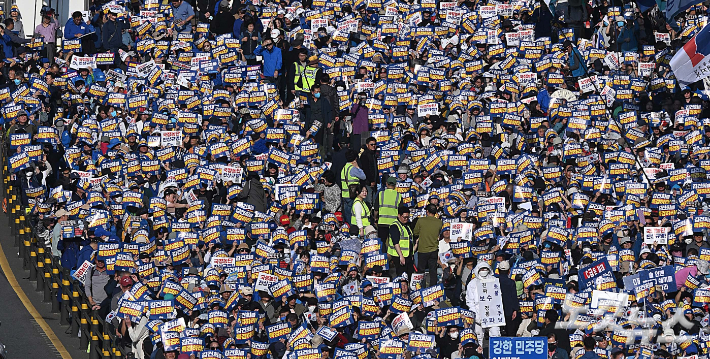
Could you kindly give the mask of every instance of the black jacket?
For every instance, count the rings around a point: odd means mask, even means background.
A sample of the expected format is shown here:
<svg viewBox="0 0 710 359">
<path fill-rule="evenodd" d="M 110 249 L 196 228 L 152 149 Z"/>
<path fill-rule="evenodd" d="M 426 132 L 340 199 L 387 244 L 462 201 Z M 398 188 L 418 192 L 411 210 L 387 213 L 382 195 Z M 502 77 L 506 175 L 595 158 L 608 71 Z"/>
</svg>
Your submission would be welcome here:
<svg viewBox="0 0 710 359">
<path fill-rule="evenodd" d="M 368 185 L 372 183 L 377 181 L 378 177 L 377 164 L 375 157 L 375 153 L 368 148 L 363 151 L 360 157 L 360 164 L 362 169 L 366 176 L 366 180 Z"/>
<path fill-rule="evenodd" d="M 323 135 L 328 124 L 332 124 L 334 119 L 334 115 L 332 107 L 328 100 L 323 96 L 316 102 L 311 95 L 308 98 L 308 105 L 303 108 L 304 121 L 306 125 L 305 130 L 307 131 L 313 125 L 316 120 L 321 122 L 321 126 L 317 133 L 313 134 L 316 143 L 323 145 Z M 321 118 L 313 118 L 313 113 L 312 108 L 315 106 L 321 106 Z"/>
</svg>

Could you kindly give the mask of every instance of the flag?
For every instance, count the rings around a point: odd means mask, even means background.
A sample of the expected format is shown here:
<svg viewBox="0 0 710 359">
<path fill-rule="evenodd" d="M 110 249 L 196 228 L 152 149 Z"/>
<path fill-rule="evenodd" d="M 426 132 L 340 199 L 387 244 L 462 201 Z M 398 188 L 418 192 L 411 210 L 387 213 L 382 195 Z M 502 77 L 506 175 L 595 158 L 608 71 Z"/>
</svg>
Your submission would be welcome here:
<svg viewBox="0 0 710 359">
<path fill-rule="evenodd" d="M 682 47 L 671 60 L 670 64 L 674 74 L 679 82 L 687 84 L 702 80 L 710 74 L 710 27 L 704 26 L 702 30 Z M 680 0 L 674 0 L 677 2 Z"/>
</svg>

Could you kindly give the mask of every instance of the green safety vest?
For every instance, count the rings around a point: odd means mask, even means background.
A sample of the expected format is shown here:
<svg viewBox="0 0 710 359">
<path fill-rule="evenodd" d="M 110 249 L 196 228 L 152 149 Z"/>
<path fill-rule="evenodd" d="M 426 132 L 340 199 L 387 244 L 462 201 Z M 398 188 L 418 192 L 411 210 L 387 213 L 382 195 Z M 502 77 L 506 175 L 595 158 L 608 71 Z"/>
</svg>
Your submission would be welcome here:
<svg viewBox="0 0 710 359">
<path fill-rule="evenodd" d="M 352 208 L 351 225 L 357 226 L 357 222 L 355 214 L 355 206 L 361 205 L 363 209 L 362 218 L 363 228 L 370 226 L 370 210 L 362 199 L 358 198 L 354 201 Z"/>
<path fill-rule="evenodd" d="M 310 92 L 311 88 L 316 82 L 316 77 L 318 69 L 310 66 L 303 66 L 297 63 L 296 64 L 296 72 L 294 78 L 294 87 L 296 91 L 301 91 Z M 299 82 L 301 82 L 301 86 L 299 86 Z"/>
<path fill-rule="evenodd" d="M 398 220 L 393 222 L 392 226 L 396 226 L 398 229 L 400 234 L 400 238 L 399 243 L 401 252 L 404 257 L 408 257 L 410 254 L 410 247 L 412 238 L 409 230 Z M 388 241 L 388 249 L 387 254 L 393 257 L 397 258 L 399 255 L 396 250 L 390 238 Z"/>
<path fill-rule="evenodd" d="M 395 190 L 387 188 L 383 191 L 380 191 L 378 195 L 379 208 L 378 213 L 379 217 L 378 220 L 378 224 L 383 225 L 391 225 L 397 218 L 398 213 L 398 209 L 400 202 L 400 194 Z"/>
<path fill-rule="evenodd" d="M 350 199 L 349 186 L 350 185 L 359 183 L 359 179 L 351 174 L 351 170 L 354 166 L 350 163 L 347 163 L 344 167 L 341 172 L 341 194 L 342 198 L 345 198 Z"/>
</svg>

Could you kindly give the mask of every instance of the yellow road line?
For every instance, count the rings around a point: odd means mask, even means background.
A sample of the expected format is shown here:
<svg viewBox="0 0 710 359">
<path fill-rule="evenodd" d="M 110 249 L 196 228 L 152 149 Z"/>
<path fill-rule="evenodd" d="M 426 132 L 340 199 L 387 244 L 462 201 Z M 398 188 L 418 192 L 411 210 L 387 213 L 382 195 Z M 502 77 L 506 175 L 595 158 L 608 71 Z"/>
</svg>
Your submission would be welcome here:
<svg viewBox="0 0 710 359">
<path fill-rule="evenodd" d="M 8 281 L 11 286 L 25 307 L 42 329 L 63 359 L 71 359 L 71 356 L 57 337 L 53 331 L 42 317 L 37 311 L 20 286 L 15 277 L 11 269 L 1 245 L 0 246 L 0 266 L 5 274 Z"/>
</svg>

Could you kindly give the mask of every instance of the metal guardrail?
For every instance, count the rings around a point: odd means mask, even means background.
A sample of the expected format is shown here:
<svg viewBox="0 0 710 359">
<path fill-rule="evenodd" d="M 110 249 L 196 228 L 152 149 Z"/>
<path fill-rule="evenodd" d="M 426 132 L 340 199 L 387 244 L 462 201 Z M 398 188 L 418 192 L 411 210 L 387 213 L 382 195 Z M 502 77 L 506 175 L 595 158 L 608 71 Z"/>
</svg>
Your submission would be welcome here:
<svg viewBox="0 0 710 359">
<path fill-rule="evenodd" d="M 70 327 L 67 331 L 71 337 L 79 338 L 81 350 L 89 350 L 89 359 L 109 358 L 113 359 L 126 357 L 126 352 L 118 342 L 120 339 L 111 331 L 113 326 L 105 322 L 105 318 L 101 318 L 96 310 L 92 310 L 87 297 L 80 283 L 71 277 L 69 268 L 62 268 L 60 258 L 52 256 L 51 248 L 46 248 L 45 243 L 39 241 L 29 218 L 30 214 L 21 204 L 21 190 L 13 181 L 8 166 L 5 147 L 3 145 L 0 155 L 4 164 L 2 168 L 3 190 L 0 192 L 3 198 L 3 207 L 9 220 L 10 233 L 15 239 L 14 244 L 19 250 L 19 257 L 23 259 L 23 269 L 30 271 L 29 281 L 36 282 L 36 292 L 43 292 L 43 301 L 52 304 L 51 309 L 52 313 L 60 313 L 60 325 Z"/>
</svg>

